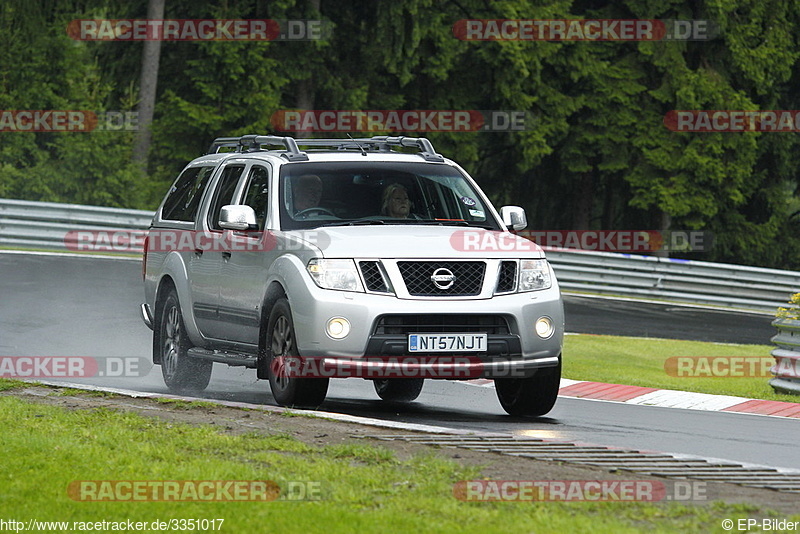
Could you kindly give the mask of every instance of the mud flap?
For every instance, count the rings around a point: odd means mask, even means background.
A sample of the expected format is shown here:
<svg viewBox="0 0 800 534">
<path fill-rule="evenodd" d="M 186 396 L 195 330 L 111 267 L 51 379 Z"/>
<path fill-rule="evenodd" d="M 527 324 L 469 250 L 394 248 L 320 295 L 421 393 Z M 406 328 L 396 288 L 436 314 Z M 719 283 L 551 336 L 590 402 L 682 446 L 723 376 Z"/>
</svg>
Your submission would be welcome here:
<svg viewBox="0 0 800 534">
<path fill-rule="evenodd" d="M 269 366 L 270 356 L 267 350 L 263 349 L 264 350 L 259 350 L 257 360 L 256 371 L 258 380 L 259 379 L 265 380 L 269 379 Z"/>
</svg>

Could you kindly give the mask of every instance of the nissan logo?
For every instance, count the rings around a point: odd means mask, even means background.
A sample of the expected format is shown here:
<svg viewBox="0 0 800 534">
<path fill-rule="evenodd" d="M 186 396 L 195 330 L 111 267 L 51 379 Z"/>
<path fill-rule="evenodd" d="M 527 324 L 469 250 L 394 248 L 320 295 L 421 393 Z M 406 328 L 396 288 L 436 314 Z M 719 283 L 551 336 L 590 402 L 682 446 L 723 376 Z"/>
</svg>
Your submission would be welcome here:
<svg viewBox="0 0 800 534">
<path fill-rule="evenodd" d="M 454 274 L 448 269 L 444 268 L 440 268 L 435 270 L 430 278 L 434 285 L 439 289 L 449 289 L 453 285 L 456 278 Z"/>
</svg>

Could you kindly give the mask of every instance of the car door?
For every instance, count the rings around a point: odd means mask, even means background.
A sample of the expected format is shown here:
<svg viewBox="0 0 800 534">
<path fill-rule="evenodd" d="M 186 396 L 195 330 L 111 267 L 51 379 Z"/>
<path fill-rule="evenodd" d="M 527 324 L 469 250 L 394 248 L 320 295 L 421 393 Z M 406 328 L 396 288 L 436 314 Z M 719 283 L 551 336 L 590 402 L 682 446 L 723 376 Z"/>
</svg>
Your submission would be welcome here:
<svg viewBox="0 0 800 534">
<path fill-rule="evenodd" d="M 248 168 L 240 203 L 248 205 L 254 209 L 258 226 L 257 230 L 245 232 L 232 232 L 226 243 L 230 248 L 223 256 L 219 305 L 219 314 L 220 324 L 224 331 L 223 339 L 239 344 L 245 344 L 252 348 L 258 344 L 262 299 L 264 294 L 268 267 L 276 253 L 274 235 L 265 231 L 269 213 L 272 171 L 267 163 L 254 163 Z"/>
<path fill-rule="evenodd" d="M 224 238 L 224 233 L 218 223 L 221 207 L 234 201 L 239 182 L 245 168 L 244 163 L 227 163 L 222 169 L 206 213 L 202 214 L 194 236 L 194 250 L 191 251 L 187 267 L 193 299 L 192 309 L 198 329 L 205 338 L 218 338 L 223 331 L 219 323 L 219 290 L 224 248 L 220 244 Z"/>
</svg>

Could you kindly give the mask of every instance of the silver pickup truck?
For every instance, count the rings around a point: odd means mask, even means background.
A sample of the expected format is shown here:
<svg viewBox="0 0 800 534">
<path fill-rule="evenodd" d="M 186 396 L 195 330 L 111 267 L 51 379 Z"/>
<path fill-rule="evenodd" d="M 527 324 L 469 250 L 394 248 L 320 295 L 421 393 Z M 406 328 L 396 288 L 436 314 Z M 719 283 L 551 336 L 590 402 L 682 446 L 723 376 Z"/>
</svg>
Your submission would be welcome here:
<svg viewBox="0 0 800 534">
<path fill-rule="evenodd" d="M 287 406 L 317 406 L 324 401 L 330 378 L 357 377 L 372 380 L 378 396 L 387 401 L 408 402 L 419 396 L 425 379 L 493 379 L 501 406 L 512 415 L 543 415 L 555 405 L 560 379 L 564 324 L 563 303 L 552 269 L 539 246 L 510 232 L 527 226 L 524 209 L 508 205 L 497 212 L 472 178 L 460 166 L 438 154 L 425 138 L 305 139 L 253 135 L 216 139 L 207 154 L 189 163 L 168 191 L 153 220 L 145 245 L 143 321 L 153 330 L 153 361 L 161 366 L 165 383 L 173 391 L 199 391 L 209 384 L 213 362 L 254 368 L 259 379 L 268 379 L 276 403 Z"/>
</svg>

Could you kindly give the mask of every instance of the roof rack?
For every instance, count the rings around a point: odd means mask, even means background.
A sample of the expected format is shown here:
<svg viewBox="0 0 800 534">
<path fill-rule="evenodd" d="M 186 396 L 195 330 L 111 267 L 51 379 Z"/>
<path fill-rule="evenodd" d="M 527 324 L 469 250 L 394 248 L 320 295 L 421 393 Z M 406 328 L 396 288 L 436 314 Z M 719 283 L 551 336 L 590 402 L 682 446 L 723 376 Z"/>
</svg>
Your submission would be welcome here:
<svg viewBox="0 0 800 534">
<path fill-rule="evenodd" d="M 207 153 L 210 154 L 218 153 L 220 148 L 225 147 L 229 147 L 236 148 L 235 152 L 249 152 L 260 151 L 262 145 L 282 145 L 287 151 L 280 155 L 290 161 L 308 161 L 307 155 L 299 150 L 294 138 L 268 135 L 259 136 L 251 134 L 239 137 L 232 137 L 218 138 L 213 141 Z"/>
<path fill-rule="evenodd" d="M 235 147 L 237 152 L 250 152 L 262 150 L 261 145 L 282 145 L 287 151 L 280 155 L 290 161 L 307 161 L 308 157 L 306 153 L 299 150 L 298 146 L 319 147 L 326 147 L 340 150 L 357 149 L 366 155 L 366 150 L 392 152 L 391 147 L 415 147 L 420 150 L 419 155 L 428 161 L 437 162 L 444 162 L 444 157 L 436 152 L 430 141 L 426 138 L 413 138 L 401 136 L 394 137 L 384 136 L 374 136 L 370 138 L 328 139 L 296 139 L 291 137 L 247 135 L 240 137 L 216 138 L 208 150 L 208 154 L 217 153 L 221 147 Z"/>
</svg>

